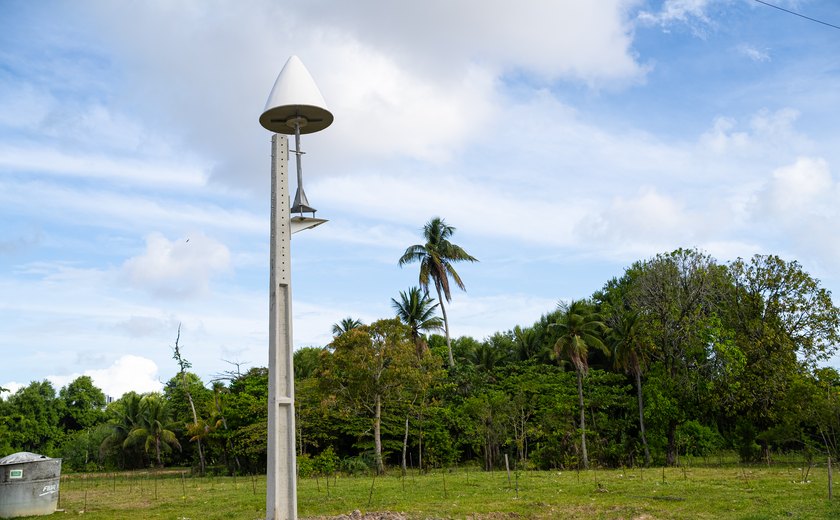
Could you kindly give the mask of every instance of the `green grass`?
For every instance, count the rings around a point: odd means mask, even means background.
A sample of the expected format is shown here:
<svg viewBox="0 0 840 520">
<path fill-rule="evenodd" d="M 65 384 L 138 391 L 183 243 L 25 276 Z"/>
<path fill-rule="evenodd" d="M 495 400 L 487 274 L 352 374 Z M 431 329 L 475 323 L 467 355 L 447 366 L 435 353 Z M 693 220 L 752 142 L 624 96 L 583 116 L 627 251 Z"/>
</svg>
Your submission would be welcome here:
<svg viewBox="0 0 840 520">
<path fill-rule="evenodd" d="M 299 512 L 300 518 L 348 513 L 354 510 L 406 512 L 411 518 L 503 518 L 638 519 L 770 519 L 774 518 L 817 519 L 840 518 L 840 499 L 827 500 L 827 472 L 825 466 L 813 468 L 803 484 L 803 471 L 794 465 L 735 467 L 695 467 L 581 471 L 519 472 L 518 482 L 512 471 L 510 486 L 505 471 L 487 473 L 473 469 L 434 472 L 423 475 L 411 473 L 402 479 L 397 471 L 374 480 L 369 476 L 331 478 L 328 493 L 325 479 L 304 478 L 298 484 Z M 68 475 L 62 478 L 59 508 L 74 516 L 84 511 L 85 520 L 108 519 L 264 519 L 266 477 L 191 477 L 187 472 L 168 470 L 164 473 L 140 472 L 118 474 Z"/>
</svg>

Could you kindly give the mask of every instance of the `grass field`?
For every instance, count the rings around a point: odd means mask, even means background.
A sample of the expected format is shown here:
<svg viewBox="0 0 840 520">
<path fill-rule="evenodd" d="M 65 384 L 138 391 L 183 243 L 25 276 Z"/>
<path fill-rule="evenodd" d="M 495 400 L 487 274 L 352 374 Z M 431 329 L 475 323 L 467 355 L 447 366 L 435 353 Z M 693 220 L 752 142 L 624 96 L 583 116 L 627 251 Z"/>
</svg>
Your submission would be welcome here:
<svg viewBox="0 0 840 520">
<path fill-rule="evenodd" d="M 502 518 L 639 519 L 713 519 L 724 518 L 751 519 L 821 519 L 840 518 L 840 499 L 828 500 L 828 473 L 825 464 L 809 469 L 806 482 L 802 466 L 788 465 L 695 467 L 543 472 L 511 472 L 510 483 L 504 471 L 486 473 L 473 468 L 400 476 L 397 470 L 386 476 L 339 476 L 331 480 L 308 478 L 298 482 L 300 518 L 347 514 L 354 510 L 403 512 L 410 518 L 424 519 L 455 518 L 498 519 Z M 145 519 L 156 518 L 178 520 L 231 519 L 262 519 L 265 513 L 265 476 L 215 477 L 191 477 L 187 471 L 167 470 L 161 473 L 143 472 L 109 474 L 63 475 L 59 507 L 68 515 L 83 515 L 85 519 Z"/>
</svg>

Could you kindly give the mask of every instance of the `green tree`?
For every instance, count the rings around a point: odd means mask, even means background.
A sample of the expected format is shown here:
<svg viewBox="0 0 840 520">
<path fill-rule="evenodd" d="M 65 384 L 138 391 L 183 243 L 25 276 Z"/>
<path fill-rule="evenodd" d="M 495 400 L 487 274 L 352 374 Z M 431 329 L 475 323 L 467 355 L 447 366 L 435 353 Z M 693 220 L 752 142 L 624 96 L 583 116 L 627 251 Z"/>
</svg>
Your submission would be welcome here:
<svg viewBox="0 0 840 520">
<path fill-rule="evenodd" d="M 466 252 L 462 247 L 449 242 L 456 228 L 446 224 L 442 218 L 434 217 L 423 227 L 423 233 L 426 243 L 409 246 L 399 260 L 399 266 L 416 262 L 420 263 L 419 284 L 427 292 L 430 282 L 434 284 L 437 294 L 444 322 L 444 327 L 447 344 L 450 367 L 455 365 L 454 357 L 452 351 L 448 320 L 443 300 L 451 303 L 451 294 L 449 282 L 450 277 L 460 289 L 466 291 L 465 286 L 452 264 L 460 261 L 477 262 L 478 260 Z"/>
<path fill-rule="evenodd" d="M 230 432 L 229 440 L 235 460 L 244 470 L 252 472 L 265 471 L 267 451 L 268 376 L 268 369 L 264 367 L 254 367 L 231 381 L 225 400 L 224 416 Z"/>
<path fill-rule="evenodd" d="M 783 438 L 768 431 L 780 424 L 800 424 L 798 420 L 784 416 L 796 409 L 785 405 L 787 397 L 805 374 L 814 370 L 818 361 L 824 360 L 834 352 L 840 340 L 840 310 L 833 304 L 830 292 L 825 289 L 795 261 L 787 262 L 774 255 L 757 255 L 747 261 L 739 259 L 729 264 L 728 271 L 732 280 L 725 317 L 734 331 L 734 343 L 743 356 L 743 369 L 738 378 L 738 393 L 733 412 L 751 423 L 756 430 L 764 459 L 769 458 L 769 440 Z"/>
<path fill-rule="evenodd" d="M 588 371 L 589 365 L 588 361 L 589 349 L 594 347 L 605 353 L 609 353 L 601 338 L 601 334 L 605 332 L 606 327 L 601 318 L 587 302 L 582 300 L 576 300 L 569 303 L 563 302 L 558 306 L 560 311 L 559 318 L 555 323 L 560 335 L 555 344 L 555 351 L 558 357 L 563 357 L 571 363 L 577 374 L 577 382 L 580 412 L 581 446 L 581 458 L 584 468 L 589 468 L 586 440 L 585 407 L 584 402 L 583 381 Z"/>
<path fill-rule="evenodd" d="M 60 421 L 61 426 L 67 431 L 74 431 L 86 429 L 96 425 L 104 420 L 104 409 L 106 402 L 105 394 L 94 385 L 90 376 L 80 376 L 59 391 L 59 398 L 63 403 L 63 412 Z"/>
<path fill-rule="evenodd" d="M 396 319 L 380 320 L 368 326 L 359 327 L 337 337 L 333 343 L 334 352 L 324 358 L 319 381 L 325 394 L 338 404 L 348 409 L 351 413 L 366 412 L 372 420 L 375 465 L 378 472 L 384 472 L 382 433 L 383 408 L 399 400 L 416 394 L 415 390 L 424 371 L 419 367 L 409 329 Z"/>
<path fill-rule="evenodd" d="M 62 440 L 63 431 L 59 426 L 59 420 L 63 413 L 63 401 L 57 399 L 54 388 L 49 381 L 44 380 L 40 382 L 31 382 L 28 386 L 21 388 L 7 399 L 6 406 L 6 415 L 3 419 L 8 435 L 8 442 L 15 450 L 35 452 L 49 455 L 53 455 L 55 449 Z"/>
<path fill-rule="evenodd" d="M 59 451 L 60 455 L 63 460 L 62 466 L 77 471 L 93 471 L 101 469 L 107 461 L 104 453 L 101 452 L 100 447 L 104 440 L 111 435 L 111 426 L 106 423 L 102 423 L 85 429 L 72 431 L 64 438 Z"/>
<path fill-rule="evenodd" d="M 423 352 L 429 348 L 423 337 L 421 333 L 429 331 L 440 330 L 443 326 L 443 320 L 434 314 L 437 306 L 427 293 L 422 293 L 419 287 L 411 287 L 406 292 L 400 291 L 400 300 L 391 299 L 392 306 L 401 322 L 409 327 L 411 335 L 416 347 L 418 357 L 421 357 Z"/>
<path fill-rule="evenodd" d="M 168 403 L 161 394 L 154 393 L 144 396 L 140 401 L 140 410 L 139 423 L 132 429 L 124 442 L 124 446 L 143 444 L 145 451 L 154 453 L 157 467 L 163 467 L 163 462 L 161 456 L 162 452 L 168 452 L 174 447 L 181 448 L 176 435 L 171 429 L 176 425 L 171 422 L 171 418 Z"/>
<path fill-rule="evenodd" d="M 460 405 L 458 412 L 461 418 L 459 422 L 464 429 L 464 437 L 471 440 L 471 448 L 482 455 L 484 469 L 489 472 L 499 463 L 501 448 L 508 436 L 508 429 L 511 424 L 511 402 L 509 396 L 502 391 L 494 389 L 488 389 L 480 393 L 469 397 Z"/>
<path fill-rule="evenodd" d="M 715 405 L 714 395 L 710 392 L 708 383 L 713 363 L 712 339 L 716 336 L 723 337 L 729 333 L 712 334 L 713 329 L 721 327 L 717 313 L 730 285 L 726 269 L 718 265 L 712 257 L 696 250 L 679 249 L 671 253 L 658 255 L 649 261 L 635 263 L 625 274 L 628 279 L 627 301 L 630 308 L 638 313 L 653 346 L 650 352 L 651 361 L 662 366 L 662 372 L 657 378 L 657 410 L 667 413 L 661 417 L 667 440 L 666 465 L 676 465 L 677 449 L 676 427 L 691 416 L 700 412 L 700 408 Z"/>
<path fill-rule="evenodd" d="M 332 326 L 332 333 L 334 336 L 338 336 L 349 331 L 357 328 L 363 325 L 362 320 L 350 317 L 347 317 Z"/>
</svg>

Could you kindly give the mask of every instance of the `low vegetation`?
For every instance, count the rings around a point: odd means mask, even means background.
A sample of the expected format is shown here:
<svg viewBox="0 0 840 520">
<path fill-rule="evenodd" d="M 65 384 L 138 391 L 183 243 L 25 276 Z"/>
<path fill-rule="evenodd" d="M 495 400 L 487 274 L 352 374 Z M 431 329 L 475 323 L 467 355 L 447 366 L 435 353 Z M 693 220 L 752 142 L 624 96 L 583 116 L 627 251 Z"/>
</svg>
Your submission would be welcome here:
<svg viewBox="0 0 840 520">
<path fill-rule="evenodd" d="M 791 461 L 772 465 L 683 466 L 674 468 L 553 471 L 503 471 L 485 472 L 476 467 L 433 471 L 424 474 L 411 470 L 403 476 L 399 470 L 383 476 L 338 474 L 328 478 L 306 478 L 298 480 L 300 518 L 319 518 L 348 515 L 356 509 L 364 513 L 389 511 L 410 519 L 443 518 L 502 519 L 522 518 L 615 519 L 763 519 L 784 518 L 815 519 L 836 518 L 840 513 L 840 502 L 827 499 L 827 473 L 825 464 L 808 469 Z M 172 519 L 261 519 L 265 513 L 265 476 L 196 477 L 177 469 L 106 474 L 66 476 L 62 479 L 60 509 L 75 516 L 83 512 L 87 520 L 167 518 Z"/>
</svg>

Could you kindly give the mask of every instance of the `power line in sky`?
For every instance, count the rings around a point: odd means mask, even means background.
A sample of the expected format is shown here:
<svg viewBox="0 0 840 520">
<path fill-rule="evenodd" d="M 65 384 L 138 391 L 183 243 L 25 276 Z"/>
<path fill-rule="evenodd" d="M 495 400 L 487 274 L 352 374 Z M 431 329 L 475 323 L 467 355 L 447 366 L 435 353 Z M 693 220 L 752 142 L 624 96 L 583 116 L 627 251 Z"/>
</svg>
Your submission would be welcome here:
<svg viewBox="0 0 840 520">
<path fill-rule="evenodd" d="M 805 19 L 814 22 L 833 28 L 840 30 L 840 26 L 839 26 L 813 18 L 804 15 L 781 7 L 767 2 L 762 0 L 754 0 L 756 2 L 779 10 Z"/>
</svg>

